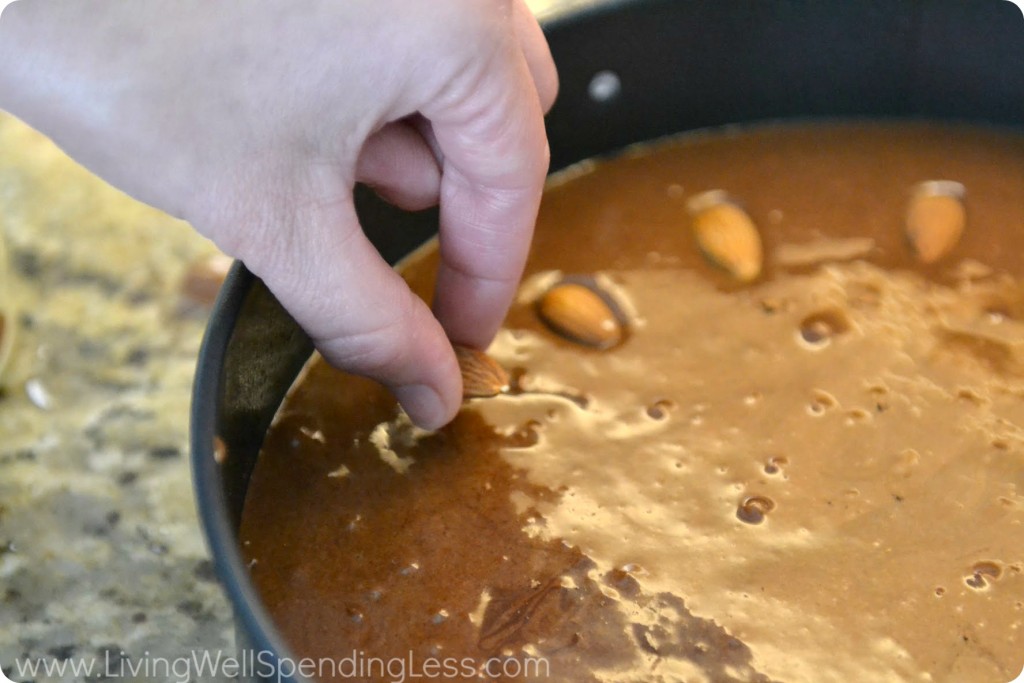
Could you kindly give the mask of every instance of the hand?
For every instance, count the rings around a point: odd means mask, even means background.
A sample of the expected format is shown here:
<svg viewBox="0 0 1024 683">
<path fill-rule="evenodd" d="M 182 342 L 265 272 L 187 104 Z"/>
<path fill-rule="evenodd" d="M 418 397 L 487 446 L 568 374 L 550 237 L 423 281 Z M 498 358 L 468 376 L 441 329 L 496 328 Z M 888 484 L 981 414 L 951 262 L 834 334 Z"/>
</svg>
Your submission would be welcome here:
<svg viewBox="0 0 1024 683">
<path fill-rule="evenodd" d="M 549 159 L 542 116 L 555 97 L 557 78 L 545 40 L 523 0 L 35 0 L 21 0 L 6 8 L 0 21 L 0 105 L 48 135 L 85 166 L 137 198 L 185 219 L 262 278 L 333 365 L 378 379 L 391 388 L 414 421 L 431 429 L 450 421 L 462 400 L 459 374 L 450 341 L 485 348 L 506 313 L 523 268 Z M 432 314 L 370 245 L 357 221 L 351 192 L 356 181 L 365 182 L 403 208 L 418 209 L 440 202 L 442 260 Z"/>
</svg>

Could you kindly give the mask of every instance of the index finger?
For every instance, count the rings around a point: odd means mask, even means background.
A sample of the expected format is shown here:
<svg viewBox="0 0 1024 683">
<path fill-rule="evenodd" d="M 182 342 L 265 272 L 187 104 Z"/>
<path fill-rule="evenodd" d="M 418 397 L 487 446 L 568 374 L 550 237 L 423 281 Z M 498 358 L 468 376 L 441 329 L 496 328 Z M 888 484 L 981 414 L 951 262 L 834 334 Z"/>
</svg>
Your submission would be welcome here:
<svg viewBox="0 0 1024 683">
<path fill-rule="evenodd" d="M 433 309 L 452 341 L 485 349 L 503 320 L 517 288 L 529 248 L 549 161 L 541 102 L 520 46 L 509 40 L 461 87 L 466 95 L 435 109 L 422 111 L 431 122 L 444 158 L 440 196 L 440 265 Z"/>
</svg>

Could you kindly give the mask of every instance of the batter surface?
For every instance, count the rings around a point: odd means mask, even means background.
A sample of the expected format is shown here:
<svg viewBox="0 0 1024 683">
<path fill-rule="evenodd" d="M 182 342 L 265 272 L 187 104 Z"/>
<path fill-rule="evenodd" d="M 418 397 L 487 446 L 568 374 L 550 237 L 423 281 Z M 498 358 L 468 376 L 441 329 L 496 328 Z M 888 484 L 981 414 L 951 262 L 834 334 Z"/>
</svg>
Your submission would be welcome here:
<svg viewBox="0 0 1024 683">
<path fill-rule="evenodd" d="M 453 424 L 434 434 L 414 429 L 382 388 L 314 361 L 282 407 L 252 479 L 240 537 L 259 591 L 297 655 L 338 660 L 359 651 L 370 657 L 469 662 L 545 660 L 537 680 L 595 681 L 1009 681 L 1024 667 L 1024 297 L 1019 280 L 1024 209 L 1024 138 L 1003 132 L 905 123 L 781 126 L 690 136 L 580 167 L 553 182 L 545 195 L 526 281 L 490 353 L 515 375 L 521 393 L 468 402 Z M 687 198 L 717 188 L 740 200 L 762 234 L 766 269 L 754 283 L 740 285 L 701 256 L 688 225 Z M 607 350 L 588 349 L 555 335 L 536 315 L 536 299 L 565 276 L 584 276 L 615 301 L 628 328 L 624 343 Z M 954 251 L 934 265 L 919 266 L 902 232 L 911 187 L 930 179 L 953 179 L 966 187 L 967 227 Z M 427 250 L 409 261 L 402 272 L 418 292 L 429 294 L 437 255 Z"/>
</svg>

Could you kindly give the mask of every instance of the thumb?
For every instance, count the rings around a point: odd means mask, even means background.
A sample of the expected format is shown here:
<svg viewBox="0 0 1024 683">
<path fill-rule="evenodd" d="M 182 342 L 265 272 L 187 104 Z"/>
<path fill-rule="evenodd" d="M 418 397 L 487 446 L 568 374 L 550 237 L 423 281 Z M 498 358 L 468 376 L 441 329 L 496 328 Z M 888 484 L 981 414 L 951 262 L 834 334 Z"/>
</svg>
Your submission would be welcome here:
<svg viewBox="0 0 1024 683">
<path fill-rule="evenodd" d="M 318 350 L 335 367 L 379 381 L 391 389 L 413 421 L 421 427 L 435 429 L 452 420 L 461 402 L 461 380 L 453 349 L 442 328 L 425 303 L 411 291 L 403 279 L 385 262 L 363 233 L 355 211 L 350 184 L 333 177 L 333 194 L 324 199 L 302 202 L 283 228 L 239 247 L 247 267 L 258 275 L 310 336 Z"/>
</svg>

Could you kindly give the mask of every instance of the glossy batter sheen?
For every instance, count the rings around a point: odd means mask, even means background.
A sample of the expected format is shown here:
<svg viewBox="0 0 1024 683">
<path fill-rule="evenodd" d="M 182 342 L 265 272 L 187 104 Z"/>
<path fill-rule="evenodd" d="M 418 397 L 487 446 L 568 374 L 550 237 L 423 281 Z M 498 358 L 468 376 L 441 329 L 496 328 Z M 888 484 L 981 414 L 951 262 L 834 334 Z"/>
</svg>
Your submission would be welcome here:
<svg viewBox="0 0 1024 683">
<path fill-rule="evenodd" d="M 296 654 L 337 659 L 358 651 L 380 658 L 545 658 L 555 681 L 1010 681 L 1024 666 L 1024 297 L 1020 282 L 1024 220 L 1024 137 L 982 130 L 909 124 L 767 127 L 687 137 L 579 168 L 551 185 L 544 200 L 527 278 L 491 353 L 533 393 L 470 402 L 451 426 L 431 435 L 412 428 L 382 389 L 315 362 L 283 406 L 252 479 L 241 535 L 256 584 Z M 720 188 L 741 200 L 763 233 L 767 268 L 758 282 L 739 287 L 701 258 L 688 228 L 687 197 Z M 630 324 L 626 343 L 607 351 L 587 350 L 555 336 L 536 319 L 533 303 L 562 274 L 591 275 L 618 301 Z M 915 267 L 901 231 L 910 189 L 926 179 L 953 179 L 967 186 L 968 229 L 952 256 L 929 268 Z M 417 290 L 428 293 L 437 256 L 425 251 L 403 270 Z"/>
</svg>

